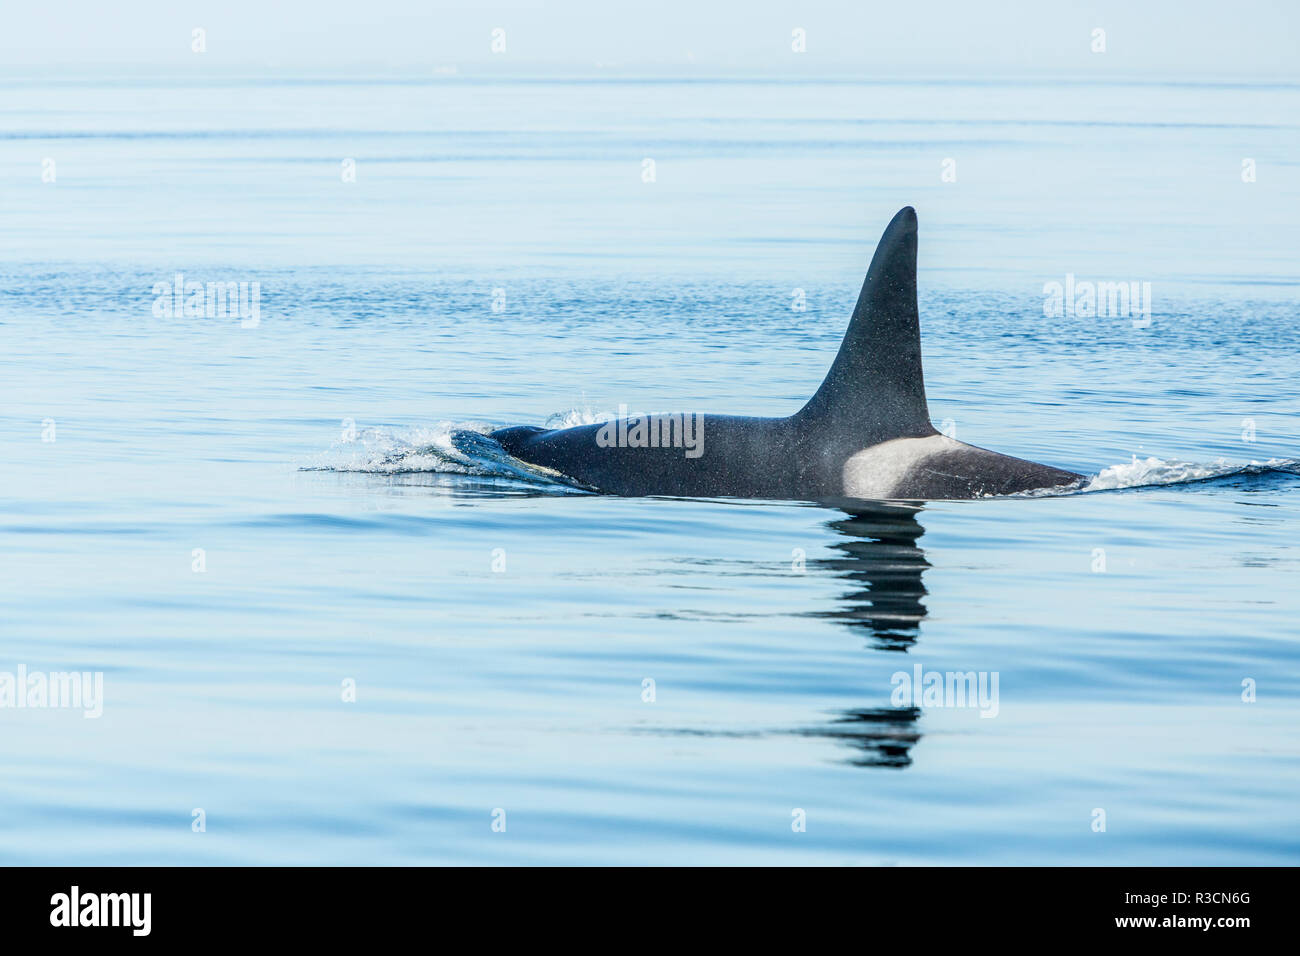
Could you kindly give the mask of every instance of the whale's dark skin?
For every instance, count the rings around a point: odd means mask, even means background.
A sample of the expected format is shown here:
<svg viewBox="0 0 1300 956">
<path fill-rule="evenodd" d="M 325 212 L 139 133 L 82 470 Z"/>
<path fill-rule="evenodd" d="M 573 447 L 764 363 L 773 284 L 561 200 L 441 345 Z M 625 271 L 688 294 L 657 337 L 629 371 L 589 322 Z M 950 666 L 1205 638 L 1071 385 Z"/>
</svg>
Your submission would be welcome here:
<svg viewBox="0 0 1300 956">
<path fill-rule="evenodd" d="M 701 454 L 691 458 L 683 447 L 608 447 L 612 428 L 604 423 L 557 430 L 526 426 L 501 429 L 490 434 L 510 455 L 528 464 L 553 470 L 594 490 L 617 495 L 761 498 L 816 501 L 847 498 L 900 500 L 963 499 L 1071 485 L 1081 475 L 967 445 L 941 435 L 931 425 L 924 391 L 916 288 L 917 220 L 913 208 L 907 206 L 892 219 L 877 247 L 840 350 L 822 385 L 802 409 L 785 418 L 700 415 Z M 631 430 L 638 420 L 630 419 L 623 425 Z"/>
</svg>

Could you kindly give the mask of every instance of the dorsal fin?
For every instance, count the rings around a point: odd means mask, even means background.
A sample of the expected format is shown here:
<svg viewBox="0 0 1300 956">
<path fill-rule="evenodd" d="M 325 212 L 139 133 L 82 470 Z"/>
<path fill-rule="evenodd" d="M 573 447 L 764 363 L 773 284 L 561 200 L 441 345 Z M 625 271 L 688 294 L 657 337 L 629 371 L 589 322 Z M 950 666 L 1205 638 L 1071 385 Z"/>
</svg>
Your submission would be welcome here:
<svg viewBox="0 0 1300 956">
<path fill-rule="evenodd" d="M 839 351 L 821 386 L 796 417 L 803 425 L 829 431 L 844 437 L 871 443 L 902 437 L 921 437 L 935 433 L 930 421 L 923 380 L 916 279 L 917 257 L 917 217 L 911 206 L 899 210 L 884 232 L 873 257 L 848 328 Z"/>
</svg>

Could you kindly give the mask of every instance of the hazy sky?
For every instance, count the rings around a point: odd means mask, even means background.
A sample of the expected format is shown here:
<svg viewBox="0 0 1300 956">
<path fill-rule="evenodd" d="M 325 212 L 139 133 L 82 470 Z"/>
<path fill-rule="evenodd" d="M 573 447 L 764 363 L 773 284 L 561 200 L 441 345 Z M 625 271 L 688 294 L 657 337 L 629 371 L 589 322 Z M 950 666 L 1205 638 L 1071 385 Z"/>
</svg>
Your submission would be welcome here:
<svg viewBox="0 0 1300 956">
<path fill-rule="evenodd" d="M 1023 0 L 996 3 L 862 0 L 709 2 L 705 0 L 516 0 L 512 2 L 451 3 L 434 0 L 220 0 L 192 3 L 163 0 L 13 2 L 5 3 L 0 34 L 0 72 L 46 75 L 111 71 L 177 71 L 415 72 L 453 66 L 463 73 L 550 71 L 709 74 L 732 72 L 874 74 L 1137 74 L 1186 78 L 1205 76 L 1299 76 L 1300 3 L 1289 0 L 1166 0 L 1088 3 Z M 192 29 L 206 29 L 206 53 L 191 52 Z M 792 30 L 807 30 L 807 52 L 791 52 Z M 493 28 L 505 29 L 506 51 L 495 55 L 491 49 Z M 1092 53 L 1093 29 L 1105 29 L 1106 53 Z"/>
</svg>

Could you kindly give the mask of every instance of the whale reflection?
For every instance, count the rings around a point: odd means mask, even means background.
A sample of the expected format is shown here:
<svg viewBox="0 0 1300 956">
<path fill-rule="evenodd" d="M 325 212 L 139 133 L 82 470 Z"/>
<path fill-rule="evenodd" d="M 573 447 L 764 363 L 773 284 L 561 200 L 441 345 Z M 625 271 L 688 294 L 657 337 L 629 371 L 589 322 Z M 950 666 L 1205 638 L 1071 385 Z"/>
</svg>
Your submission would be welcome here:
<svg viewBox="0 0 1300 956">
<path fill-rule="evenodd" d="M 919 637 L 921 624 L 927 613 L 923 600 L 927 592 L 921 577 L 930 565 L 918 543 L 924 531 L 917 518 L 921 505 L 857 500 L 831 503 L 844 515 L 825 523 L 836 536 L 829 546 L 835 556 L 807 561 L 806 571 L 844 580 L 848 585 L 834 608 L 805 612 L 811 616 L 838 621 L 871 638 L 867 652 L 905 652 Z M 847 764 L 867 768 L 903 769 L 913 764 L 912 750 L 922 737 L 920 708 L 890 706 L 888 684 L 877 699 L 852 708 L 830 712 L 822 722 L 796 727 L 730 730 L 655 727 L 649 732 L 685 736 L 761 737 L 783 735 L 832 740 L 850 749 Z"/>
<path fill-rule="evenodd" d="M 813 566 L 833 572 L 852 586 L 840 598 L 841 606 L 830 610 L 815 612 L 815 616 L 838 620 L 854 628 L 865 630 L 878 648 L 904 652 L 919 636 L 920 624 L 927 613 L 923 600 L 927 592 L 922 580 L 923 572 L 931 566 L 917 543 L 924 531 L 916 516 L 922 506 L 881 502 L 859 502 L 840 506 L 848 516 L 827 523 L 840 537 L 831 546 L 838 556 L 809 562 Z"/>
<path fill-rule="evenodd" d="M 837 608 L 813 613 L 818 617 L 840 621 L 857 631 L 866 631 L 874 648 L 903 653 L 918 640 L 921 623 L 927 613 L 923 600 L 927 592 L 921 577 L 930 565 L 917 542 L 925 531 L 917 519 L 920 504 L 854 501 L 836 504 L 846 515 L 826 523 L 839 537 L 830 546 L 837 556 L 808 562 L 810 566 L 831 573 L 849 584 Z M 836 712 L 829 723 L 804 729 L 802 735 L 835 740 L 853 748 L 847 762 L 856 766 L 901 769 L 912 764 L 911 750 L 923 736 L 919 728 L 920 710 L 914 707 L 900 708 L 887 706 L 857 708 Z"/>
<path fill-rule="evenodd" d="M 902 769 L 912 764 L 911 749 L 922 737 L 917 725 L 921 711 L 913 707 L 903 708 L 881 707 L 883 708 L 853 709 L 838 713 L 829 724 L 800 731 L 802 736 L 831 739 L 848 745 L 855 752 L 846 761 L 856 766 Z"/>
</svg>

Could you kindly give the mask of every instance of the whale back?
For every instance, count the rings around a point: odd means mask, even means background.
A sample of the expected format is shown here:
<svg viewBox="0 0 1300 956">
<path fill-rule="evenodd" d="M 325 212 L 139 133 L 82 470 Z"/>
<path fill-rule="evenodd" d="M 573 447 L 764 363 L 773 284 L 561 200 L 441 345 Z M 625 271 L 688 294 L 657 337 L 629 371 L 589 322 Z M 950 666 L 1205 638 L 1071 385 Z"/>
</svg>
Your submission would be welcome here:
<svg viewBox="0 0 1300 956">
<path fill-rule="evenodd" d="M 684 416 L 645 416 L 555 430 L 521 426 L 494 431 L 491 435 L 509 455 L 567 477 L 589 488 L 613 494 L 800 499 L 806 500 L 970 498 L 1060 486 L 1076 481 L 1080 475 L 970 446 L 939 434 L 931 425 L 923 380 L 917 292 L 917 218 L 911 206 L 894 216 L 877 246 L 841 346 L 821 386 L 801 410 L 786 418 L 699 415 L 691 448 L 664 440 L 663 419 L 676 420 L 679 435 L 684 436 Z M 639 429 L 660 439 L 642 442 Z"/>
</svg>

